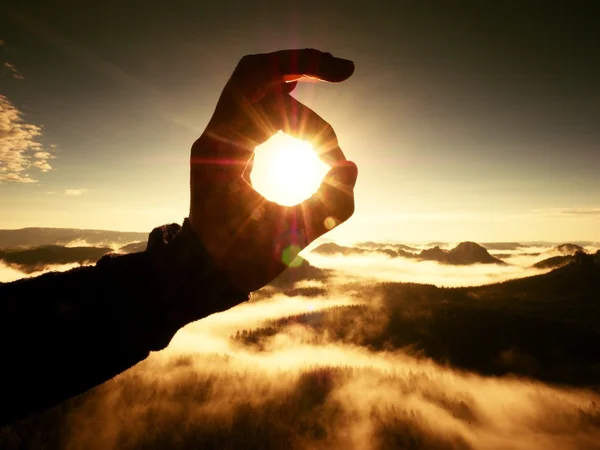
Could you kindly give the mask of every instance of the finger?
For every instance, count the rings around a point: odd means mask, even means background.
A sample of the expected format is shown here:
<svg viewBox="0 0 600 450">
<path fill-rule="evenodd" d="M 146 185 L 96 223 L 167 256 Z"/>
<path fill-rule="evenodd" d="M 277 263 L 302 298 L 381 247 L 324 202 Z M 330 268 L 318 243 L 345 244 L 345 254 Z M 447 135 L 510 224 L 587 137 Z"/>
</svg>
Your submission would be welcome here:
<svg viewBox="0 0 600 450">
<path fill-rule="evenodd" d="M 247 55 L 242 58 L 236 68 L 232 77 L 236 85 L 243 87 L 243 91 L 251 92 L 253 96 L 260 94 L 261 90 L 273 84 L 298 80 L 302 78 L 310 78 L 324 82 L 337 83 L 344 81 L 352 75 L 355 69 L 353 61 L 335 57 L 329 53 L 325 53 L 314 49 L 293 49 L 261 54 Z"/>
<path fill-rule="evenodd" d="M 330 187 L 341 189 L 341 190 L 352 191 L 355 187 L 358 175 L 358 168 L 354 162 L 346 160 L 330 170 L 326 175 L 320 187 L 324 189 Z"/>
<path fill-rule="evenodd" d="M 249 159 L 258 145 L 266 141 L 279 130 L 277 124 L 272 123 L 273 116 L 260 101 L 259 103 L 251 104 L 247 103 L 240 106 L 243 110 L 238 116 L 231 120 L 220 123 L 215 127 L 208 126 L 204 133 L 192 146 L 191 167 L 194 173 L 206 180 L 219 181 L 229 181 L 244 173 Z"/>
<path fill-rule="evenodd" d="M 299 139 L 305 140 L 311 143 L 322 161 L 332 166 L 347 160 L 339 146 L 335 132 L 329 123 L 310 108 L 289 95 L 285 96 L 278 96 L 266 100 L 270 105 L 270 109 L 273 116 L 271 123 L 275 124 L 283 131 Z"/>
<path fill-rule="evenodd" d="M 298 82 L 296 81 L 291 81 L 289 82 L 285 82 L 283 89 L 283 91 L 289 94 L 290 93 L 296 88 Z"/>
<path fill-rule="evenodd" d="M 336 227 L 350 218 L 354 212 L 354 195 L 353 190 L 357 180 L 358 172 L 357 166 L 352 161 L 346 161 L 332 168 L 325 177 L 316 194 L 298 206 L 302 209 L 307 236 L 311 242 L 315 239 Z"/>
<path fill-rule="evenodd" d="M 277 131 L 271 122 L 276 116 L 266 111 L 259 105 L 270 92 L 278 92 L 280 97 L 289 97 L 288 93 L 296 86 L 295 82 L 285 83 L 284 75 L 302 75 L 329 82 L 340 82 L 351 76 L 354 70 L 354 63 L 310 48 L 301 50 L 286 50 L 270 53 L 246 56 L 242 58 L 222 94 L 212 119 L 204 134 L 192 147 L 192 169 L 198 174 L 216 170 L 212 178 L 232 178 L 242 173 L 248 158 L 256 146 L 266 140 Z M 342 159 L 334 147 L 332 152 L 333 158 L 329 158 L 329 151 L 322 152 L 324 161 L 330 163 Z"/>
<path fill-rule="evenodd" d="M 265 54 L 266 63 L 272 76 L 281 80 L 285 75 L 302 75 L 312 77 L 323 81 L 335 83 L 341 82 L 349 78 L 353 73 L 355 69 L 353 61 L 335 57 L 331 54 L 314 49 L 291 49 L 289 50 L 283 50 Z"/>
</svg>

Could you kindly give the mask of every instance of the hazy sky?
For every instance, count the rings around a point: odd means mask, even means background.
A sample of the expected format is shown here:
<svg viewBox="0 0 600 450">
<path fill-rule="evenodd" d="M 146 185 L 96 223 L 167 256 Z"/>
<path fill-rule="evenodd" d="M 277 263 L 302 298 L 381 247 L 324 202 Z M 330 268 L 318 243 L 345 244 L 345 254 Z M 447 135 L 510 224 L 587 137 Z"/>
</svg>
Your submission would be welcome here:
<svg viewBox="0 0 600 450">
<path fill-rule="evenodd" d="M 600 18 L 591 11 L 594 2 L 551 2 L 494 2 L 466 2 L 346 1 L 206 1 L 138 2 L 138 6 L 124 6 L 124 2 L 60 2 L 3 2 L 0 13 L 0 228 L 50 226 L 145 231 L 166 222 L 181 222 L 188 212 L 189 148 L 209 120 L 223 85 L 241 56 L 287 48 L 314 47 L 356 62 L 355 76 L 341 85 L 305 85 L 293 94 L 332 123 L 347 157 L 359 165 L 356 215 L 331 235 L 340 239 L 451 240 L 600 240 Z"/>
</svg>

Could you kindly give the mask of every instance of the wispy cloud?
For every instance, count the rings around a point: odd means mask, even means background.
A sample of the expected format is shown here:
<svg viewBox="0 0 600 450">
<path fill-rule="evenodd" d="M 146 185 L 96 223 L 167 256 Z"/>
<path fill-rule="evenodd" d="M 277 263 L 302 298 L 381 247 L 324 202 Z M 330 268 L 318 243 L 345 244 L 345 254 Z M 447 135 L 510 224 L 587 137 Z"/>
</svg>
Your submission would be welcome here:
<svg viewBox="0 0 600 450">
<path fill-rule="evenodd" d="M 320 327 L 330 330 L 365 326 L 359 315 L 348 325 L 337 325 L 335 314 L 314 315 L 316 326 L 308 326 L 293 319 L 262 343 L 261 352 L 238 344 L 229 337 L 237 331 L 263 326 L 265 319 L 327 308 L 329 300 L 286 298 L 281 296 L 262 302 L 250 302 L 191 324 L 179 331 L 165 351 L 152 353 L 146 361 L 82 397 L 64 420 L 65 440 L 73 448 L 100 449 L 112 447 L 118 436 L 126 435 L 132 446 L 183 448 L 187 446 L 243 448 L 253 441 L 246 430 L 265 430 L 258 435 L 263 447 L 279 448 L 284 440 L 289 448 L 374 449 L 395 448 L 406 442 L 414 443 L 411 448 L 446 449 L 455 448 L 556 450 L 598 447 L 598 394 L 588 390 L 568 388 L 516 377 L 486 377 L 473 372 L 456 370 L 448 363 L 440 365 L 426 358 L 411 356 L 410 351 L 378 350 L 354 344 L 354 337 L 346 343 L 327 339 L 319 344 L 308 344 Z M 385 313 L 381 313 L 382 323 L 368 329 L 377 334 L 388 328 Z M 102 421 L 101 431 L 91 430 L 87 423 Z M 148 433 L 153 426 L 159 429 L 159 433 Z M 335 306 L 348 303 L 340 299 Z M 56 414 L 50 418 L 56 424 Z"/>
<path fill-rule="evenodd" d="M 310 263 L 320 268 L 333 269 L 336 276 L 342 279 L 359 281 L 363 283 L 376 282 L 402 282 L 431 284 L 448 287 L 473 286 L 494 283 L 544 273 L 550 269 L 538 269 L 526 266 L 521 266 L 489 264 L 477 264 L 462 266 L 443 264 L 433 261 L 417 261 L 400 257 L 391 258 L 382 254 L 374 254 L 360 256 L 320 255 L 315 252 L 305 256 Z M 525 260 L 523 264 L 531 264 L 545 258 L 545 255 Z"/>
<path fill-rule="evenodd" d="M 451 222 L 480 221 L 481 217 L 476 214 L 463 212 L 447 213 L 431 213 L 425 212 L 421 213 L 415 212 L 407 212 L 405 213 L 377 213 L 357 215 L 355 220 L 363 222 L 401 222 L 413 220 L 420 221 L 436 221 Z"/>
<path fill-rule="evenodd" d="M 87 192 L 87 189 L 67 189 L 64 191 L 64 195 L 71 196 L 79 196 Z"/>
<path fill-rule="evenodd" d="M 18 71 L 16 67 L 12 64 L 6 61 L 3 65 L 6 70 L 11 74 L 12 78 L 21 80 L 25 79 L 21 72 Z"/>
<path fill-rule="evenodd" d="M 44 149 L 37 139 L 43 134 L 40 126 L 27 123 L 23 119 L 23 113 L 11 102 L 4 95 L 0 95 L 0 182 L 9 182 L 32 183 L 37 182 L 28 171 L 32 168 L 38 169 L 42 172 L 47 172 L 52 169 L 48 160 L 54 157 L 50 151 Z"/>
<path fill-rule="evenodd" d="M 535 213 L 552 216 L 575 217 L 583 217 L 581 216 L 589 217 L 600 218 L 600 207 L 594 207 L 590 208 L 554 208 L 538 209 L 534 210 Z"/>
</svg>

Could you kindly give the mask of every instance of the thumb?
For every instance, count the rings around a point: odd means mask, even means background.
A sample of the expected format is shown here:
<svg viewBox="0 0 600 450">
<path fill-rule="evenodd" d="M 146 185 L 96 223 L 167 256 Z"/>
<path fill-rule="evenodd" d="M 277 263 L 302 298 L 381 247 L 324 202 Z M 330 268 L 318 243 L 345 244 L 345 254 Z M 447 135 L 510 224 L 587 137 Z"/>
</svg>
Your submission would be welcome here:
<svg viewBox="0 0 600 450">
<path fill-rule="evenodd" d="M 345 160 L 336 162 L 326 175 L 324 178 L 323 183 L 331 186 L 352 191 L 356 184 L 358 173 L 358 169 L 355 162 Z"/>
<path fill-rule="evenodd" d="M 353 190 L 357 180 L 358 172 L 357 166 L 352 161 L 340 161 L 328 172 L 316 194 L 302 204 L 307 221 L 306 228 L 311 242 L 318 237 L 326 233 L 350 218 L 354 212 L 354 195 Z"/>
</svg>

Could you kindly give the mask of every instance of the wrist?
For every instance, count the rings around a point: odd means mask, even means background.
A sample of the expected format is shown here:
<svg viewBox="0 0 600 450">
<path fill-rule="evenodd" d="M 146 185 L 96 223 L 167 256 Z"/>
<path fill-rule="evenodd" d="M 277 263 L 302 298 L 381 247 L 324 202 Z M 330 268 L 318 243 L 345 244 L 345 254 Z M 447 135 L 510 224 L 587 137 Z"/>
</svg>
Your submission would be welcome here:
<svg viewBox="0 0 600 450">
<path fill-rule="evenodd" d="M 167 329 L 176 331 L 187 324 L 215 313 L 221 312 L 249 299 L 250 294 L 235 287 L 215 263 L 192 228 L 189 219 L 185 218 L 183 225 L 173 224 L 155 228 L 150 234 L 146 253 L 154 269 L 153 271 L 158 279 L 162 307 L 160 312 Z"/>
</svg>

